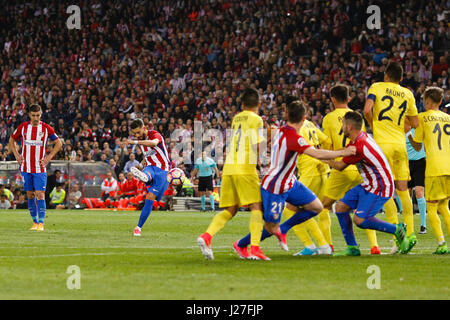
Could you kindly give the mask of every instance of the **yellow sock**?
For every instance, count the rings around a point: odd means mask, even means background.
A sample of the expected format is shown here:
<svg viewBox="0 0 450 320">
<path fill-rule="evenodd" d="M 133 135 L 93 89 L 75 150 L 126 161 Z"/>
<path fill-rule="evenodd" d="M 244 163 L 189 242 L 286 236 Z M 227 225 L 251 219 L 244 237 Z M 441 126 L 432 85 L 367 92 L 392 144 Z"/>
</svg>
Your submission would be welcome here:
<svg viewBox="0 0 450 320">
<path fill-rule="evenodd" d="M 262 233 L 264 226 L 263 218 L 263 214 L 261 210 L 252 210 L 251 213 L 250 222 L 250 226 L 251 242 L 251 246 L 259 246 L 260 244 Z"/>
<path fill-rule="evenodd" d="M 206 232 L 212 236 L 213 236 L 219 232 L 232 217 L 233 217 L 229 211 L 225 210 L 215 215 Z"/>
<path fill-rule="evenodd" d="M 399 223 L 397 213 L 397 208 L 395 202 L 393 198 L 391 198 L 384 204 L 386 218 L 387 222 L 394 224 L 398 224 Z"/>
<path fill-rule="evenodd" d="M 313 245 L 314 243 L 308 233 L 306 225 L 308 221 L 312 220 L 313 219 L 309 219 L 309 220 L 302 223 L 293 227 L 292 229 L 296 235 L 298 237 L 305 247 L 307 247 Z"/>
<path fill-rule="evenodd" d="M 370 243 L 371 248 L 377 246 L 378 246 L 377 238 L 376 233 L 376 231 L 371 229 L 365 229 L 368 239 Z"/>
<path fill-rule="evenodd" d="M 450 211 L 448 205 L 448 199 L 445 199 L 438 202 L 438 210 L 442 217 L 446 226 L 448 236 L 449 234 L 450 236 Z"/>
<path fill-rule="evenodd" d="M 407 236 L 411 235 L 414 231 L 414 225 L 413 208 L 412 201 L 410 196 L 409 191 L 401 191 L 397 190 L 397 193 L 401 201 L 403 209 L 403 218 L 404 222 L 407 226 Z"/>
<path fill-rule="evenodd" d="M 398 224 L 399 223 L 397 213 L 397 207 L 393 198 L 390 198 L 385 204 L 384 206 L 386 218 L 387 222 L 394 224 Z M 395 239 L 395 236 L 392 237 Z"/>
<path fill-rule="evenodd" d="M 441 226 L 441 222 L 439 217 L 437 213 L 438 206 L 438 202 L 430 203 L 432 202 L 427 202 L 427 214 L 429 223 L 431 226 L 434 234 L 439 243 L 445 241 L 443 233 Z"/>
<path fill-rule="evenodd" d="M 305 222 L 298 225 L 295 225 L 292 229 L 301 242 L 303 243 L 305 247 L 309 246 L 314 244 L 306 229 L 306 224 L 305 226 Z M 292 217 L 296 212 L 285 207 L 282 214 L 285 220 L 286 220 Z"/>
<path fill-rule="evenodd" d="M 319 246 L 323 246 L 328 244 L 328 243 L 323 234 L 319 226 L 319 225 L 314 218 L 312 218 L 304 222 L 306 229 L 312 236 L 317 242 Z"/>
<path fill-rule="evenodd" d="M 319 214 L 318 217 L 318 221 L 319 227 L 325 239 L 328 244 L 332 244 L 331 231 L 331 220 L 328 209 L 324 208 Z"/>
</svg>

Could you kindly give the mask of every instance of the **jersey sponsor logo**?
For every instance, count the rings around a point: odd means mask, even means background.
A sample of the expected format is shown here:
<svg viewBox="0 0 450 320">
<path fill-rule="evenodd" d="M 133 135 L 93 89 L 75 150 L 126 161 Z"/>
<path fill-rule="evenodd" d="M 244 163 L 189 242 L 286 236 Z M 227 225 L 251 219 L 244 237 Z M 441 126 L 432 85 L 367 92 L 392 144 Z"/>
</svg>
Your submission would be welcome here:
<svg viewBox="0 0 450 320">
<path fill-rule="evenodd" d="M 26 140 L 23 142 L 27 145 L 34 146 L 42 146 L 43 144 L 43 142 L 39 140 Z"/>
<path fill-rule="evenodd" d="M 156 151 L 152 149 L 148 151 L 147 151 L 144 153 L 145 157 L 150 157 L 156 154 Z"/>
</svg>

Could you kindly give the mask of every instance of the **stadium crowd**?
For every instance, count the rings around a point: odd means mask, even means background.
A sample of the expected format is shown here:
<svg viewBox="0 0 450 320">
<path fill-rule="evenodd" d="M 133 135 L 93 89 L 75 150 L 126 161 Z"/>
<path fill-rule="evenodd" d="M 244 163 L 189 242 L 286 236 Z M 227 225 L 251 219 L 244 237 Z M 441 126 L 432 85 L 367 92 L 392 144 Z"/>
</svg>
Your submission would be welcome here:
<svg viewBox="0 0 450 320">
<path fill-rule="evenodd" d="M 383 80 L 384 69 L 389 60 L 401 61 L 406 74 L 401 84 L 411 89 L 415 96 L 419 112 L 423 110 L 422 93 L 427 85 L 442 87 L 446 91 L 442 109 L 448 113 L 450 96 L 448 75 L 450 61 L 449 46 L 448 1 L 380 1 L 381 15 L 381 30 L 368 30 L 366 9 L 372 1 L 285 0 L 281 10 L 272 0 L 148 1 L 76 1 L 81 9 L 81 30 L 66 28 L 67 7 L 73 3 L 69 1 L 28 1 L 1 1 L 0 22 L 9 28 L 0 29 L 0 161 L 14 160 L 13 154 L 9 152 L 7 142 L 13 129 L 27 118 L 26 107 L 37 102 L 43 109 L 43 121 L 52 125 L 65 146 L 56 158 L 74 161 L 103 161 L 109 164 L 116 176 L 143 160 L 141 149 L 123 147 L 120 141 L 129 138 L 129 122 L 138 117 L 164 136 L 170 153 L 177 141 L 170 140 L 174 129 L 183 129 L 183 136 L 192 137 L 195 121 L 201 121 L 204 130 L 210 128 L 225 131 L 240 108 L 240 91 L 248 85 L 259 89 L 262 100 L 260 111 L 266 126 L 280 125 L 283 121 L 285 98 L 290 94 L 298 96 L 309 106 L 310 119 L 320 128 L 323 116 L 332 109 L 328 91 L 336 82 L 345 83 L 351 87 L 350 108 L 362 110 L 370 83 Z M 192 169 L 193 160 L 184 168 L 188 176 Z"/>
</svg>

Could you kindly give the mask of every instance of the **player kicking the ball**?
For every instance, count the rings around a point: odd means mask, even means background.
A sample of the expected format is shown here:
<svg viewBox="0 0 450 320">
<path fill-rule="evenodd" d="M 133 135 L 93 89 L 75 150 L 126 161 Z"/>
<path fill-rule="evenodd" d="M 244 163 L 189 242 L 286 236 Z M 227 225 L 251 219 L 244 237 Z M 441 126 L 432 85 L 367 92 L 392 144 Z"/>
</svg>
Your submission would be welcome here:
<svg viewBox="0 0 450 320">
<path fill-rule="evenodd" d="M 298 134 L 306 118 L 306 109 L 303 103 L 297 100 L 290 103 L 287 108 L 287 124 L 277 131 L 272 141 L 271 160 L 270 169 L 261 182 L 261 193 L 264 211 L 265 228 L 262 234 L 261 241 L 275 234 L 281 242 L 282 248 L 286 246 L 285 240 L 287 231 L 294 226 L 306 221 L 320 213 L 324 207 L 316 195 L 295 178 L 295 169 L 297 165 L 297 159 L 300 154 L 305 154 L 318 159 L 332 159 L 355 154 L 355 147 L 334 151 L 323 150 L 310 146 L 304 138 Z M 248 253 L 247 247 L 250 243 L 250 234 L 233 244 L 233 248 L 241 258 L 256 259 L 253 255 Z M 280 226 L 280 222 L 285 203 L 286 201 L 296 208 L 296 213 Z M 267 258 L 263 260 L 271 260 Z"/>
<path fill-rule="evenodd" d="M 28 200 L 28 207 L 34 223 L 30 230 L 44 231 L 44 221 L 46 213 L 45 190 L 47 182 L 47 178 L 46 167 L 50 161 L 59 151 L 62 147 L 62 143 L 52 127 L 41 121 L 42 111 L 40 105 L 34 104 L 29 107 L 29 113 L 30 121 L 20 124 L 11 136 L 9 140 L 9 146 L 20 166 L 20 170 L 21 174 L 24 178 L 24 190 L 26 191 Z M 50 153 L 46 156 L 46 149 L 48 138 L 56 144 Z M 22 151 L 20 155 L 17 149 L 15 141 L 22 140 Z"/>
<path fill-rule="evenodd" d="M 343 251 L 333 254 L 336 256 L 359 256 L 360 252 L 353 231 L 352 220 L 350 216 L 350 210 L 356 210 L 353 218 L 353 222 L 359 227 L 363 229 L 370 229 L 393 234 L 402 253 L 406 253 L 409 249 L 409 242 L 406 236 L 406 226 L 404 223 L 395 225 L 375 218 L 375 216 L 389 199 L 393 196 L 395 187 L 393 175 L 388 160 L 374 140 L 364 132 L 362 130 L 363 118 L 358 112 L 350 111 L 344 115 L 342 128 L 344 136 L 350 140 L 349 146 L 356 146 L 356 154 L 352 156 L 348 156 L 338 161 L 332 160 L 326 161 L 333 169 L 340 170 L 344 170 L 348 165 L 356 164 L 359 172 L 363 179 L 363 183 L 349 190 L 341 200 L 336 204 L 336 214 L 348 247 Z"/>
<path fill-rule="evenodd" d="M 154 201 L 160 201 L 164 193 L 168 187 L 167 174 L 170 168 L 170 162 L 164 140 L 160 133 L 153 130 L 149 130 L 144 126 L 144 122 L 140 119 L 135 119 L 130 126 L 131 132 L 137 140 L 128 140 L 124 143 L 129 144 L 139 145 L 144 155 L 147 166 L 142 171 L 135 167 L 131 168 L 130 171 L 135 177 L 145 183 L 147 191 L 144 207 L 142 209 L 138 224 L 134 230 L 133 236 L 141 236 L 141 230 L 152 210 Z"/>
</svg>

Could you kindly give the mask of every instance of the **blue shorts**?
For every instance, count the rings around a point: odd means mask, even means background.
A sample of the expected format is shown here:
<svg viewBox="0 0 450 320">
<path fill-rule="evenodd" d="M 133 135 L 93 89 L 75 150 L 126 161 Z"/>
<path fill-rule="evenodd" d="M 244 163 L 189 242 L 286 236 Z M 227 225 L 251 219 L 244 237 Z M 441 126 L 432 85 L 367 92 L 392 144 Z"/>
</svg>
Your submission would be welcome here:
<svg viewBox="0 0 450 320">
<path fill-rule="evenodd" d="M 23 175 L 24 181 L 24 191 L 44 191 L 46 190 L 47 178 L 47 174 L 46 172 L 40 173 L 31 173 L 21 172 L 22 177 Z"/>
<path fill-rule="evenodd" d="M 288 192 L 288 196 L 286 200 L 286 202 L 287 202 L 297 207 L 303 206 L 314 201 L 317 197 L 317 196 L 302 183 L 300 181 L 296 180 L 293 186 Z"/>
<path fill-rule="evenodd" d="M 375 216 L 381 209 L 384 205 L 390 198 L 380 196 L 369 192 L 364 189 L 361 185 L 358 185 L 351 189 L 350 189 L 340 201 L 342 202 L 351 208 L 356 210 L 355 215 L 361 218 L 367 218 Z"/>
<path fill-rule="evenodd" d="M 288 191 L 282 194 L 274 194 L 268 191 L 261 187 L 261 195 L 264 213 L 263 217 L 266 222 L 274 223 L 278 223 L 280 222 L 286 199 L 288 195 Z"/>
<path fill-rule="evenodd" d="M 163 195 L 167 189 L 169 185 L 167 178 L 168 171 L 166 171 L 154 166 L 146 166 L 142 171 L 151 177 L 151 178 L 146 185 L 147 192 L 152 192 L 156 197 L 156 201 L 160 201 Z"/>
</svg>

